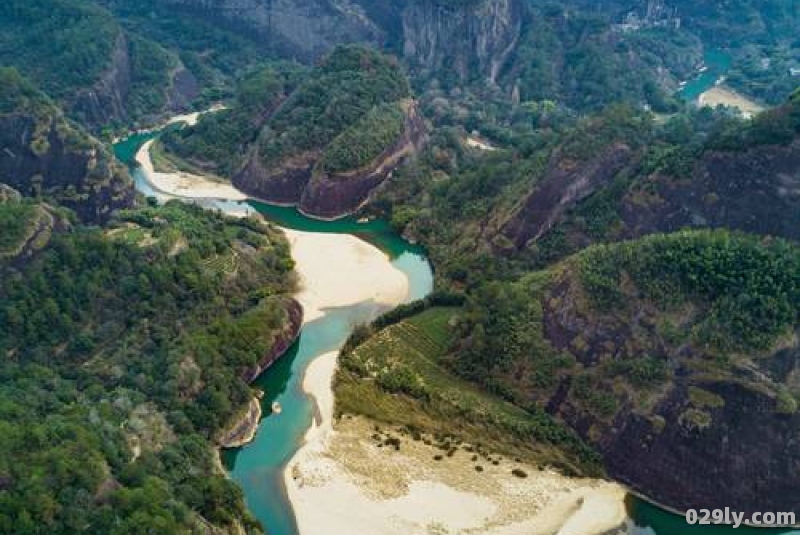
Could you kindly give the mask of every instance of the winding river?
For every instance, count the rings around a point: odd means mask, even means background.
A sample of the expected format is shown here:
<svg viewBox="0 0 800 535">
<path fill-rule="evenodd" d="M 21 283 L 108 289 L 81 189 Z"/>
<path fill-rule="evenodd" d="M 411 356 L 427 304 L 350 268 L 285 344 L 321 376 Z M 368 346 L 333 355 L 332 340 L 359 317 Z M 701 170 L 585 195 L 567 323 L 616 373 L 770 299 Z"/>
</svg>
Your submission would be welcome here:
<svg viewBox="0 0 800 535">
<path fill-rule="evenodd" d="M 316 357 L 340 348 L 355 325 L 368 321 L 384 311 L 384 307 L 369 301 L 327 310 L 322 317 L 305 324 L 298 340 L 283 357 L 256 380 L 256 386 L 265 391 L 262 406 L 264 415 L 254 441 L 242 448 L 223 452 L 223 462 L 231 477 L 242 487 L 248 507 L 269 531 L 270 535 L 297 535 L 298 531 L 291 505 L 286 495 L 283 476 L 285 466 L 297 451 L 314 417 L 314 401 L 304 392 L 302 383 L 305 370 Z M 376 246 L 388 255 L 392 264 L 408 278 L 408 301 L 422 298 L 433 289 L 432 269 L 421 249 L 403 240 L 383 221 L 359 222 L 352 218 L 345 218 L 335 221 L 319 221 L 303 216 L 293 208 L 271 206 L 257 201 L 223 201 L 211 199 L 190 199 L 201 205 L 231 213 L 256 211 L 272 222 L 284 228 L 315 233 L 351 234 Z M 665 511 L 630 496 L 628 507 L 631 518 L 629 535 L 735 535 L 792 533 L 800 535 L 800 531 L 790 531 L 712 526 L 688 526 L 682 517 Z M 134 134 L 115 144 L 114 151 L 119 159 L 130 164 L 137 190 L 162 201 L 173 197 L 155 189 L 141 170 L 133 165 L 135 155 L 140 146 L 158 133 Z M 271 415 L 274 401 L 282 407 L 280 415 Z"/>
</svg>

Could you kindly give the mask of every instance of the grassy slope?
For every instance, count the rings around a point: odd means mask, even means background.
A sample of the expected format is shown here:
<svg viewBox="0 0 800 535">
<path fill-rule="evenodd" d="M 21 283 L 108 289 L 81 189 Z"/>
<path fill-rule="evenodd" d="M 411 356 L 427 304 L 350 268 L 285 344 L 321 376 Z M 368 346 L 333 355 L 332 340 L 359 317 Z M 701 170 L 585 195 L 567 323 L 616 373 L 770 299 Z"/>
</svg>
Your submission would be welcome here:
<svg viewBox="0 0 800 535">
<path fill-rule="evenodd" d="M 447 371 L 440 361 L 451 348 L 455 336 L 454 325 L 461 313 L 460 308 L 434 307 L 382 330 L 342 358 L 342 365 L 337 375 L 336 386 L 337 414 L 350 413 L 360 414 L 381 422 L 404 426 L 414 434 L 420 432 L 443 438 L 449 436 L 502 453 L 526 458 L 538 463 L 555 465 L 572 472 L 593 472 L 596 468 L 589 462 L 576 461 L 575 451 L 569 448 L 580 446 L 569 442 L 566 455 L 541 435 L 551 432 L 550 426 L 557 425 L 541 414 L 532 414 L 484 391 Z"/>
</svg>

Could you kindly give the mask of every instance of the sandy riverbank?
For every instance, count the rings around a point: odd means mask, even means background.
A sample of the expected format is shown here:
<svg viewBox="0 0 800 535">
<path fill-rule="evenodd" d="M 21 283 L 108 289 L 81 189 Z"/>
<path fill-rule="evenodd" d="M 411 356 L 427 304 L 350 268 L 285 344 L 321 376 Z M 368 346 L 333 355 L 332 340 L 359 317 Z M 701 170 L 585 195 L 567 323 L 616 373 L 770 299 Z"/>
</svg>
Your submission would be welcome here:
<svg viewBox="0 0 800 535">
<path fill-rule="evenodd" d="M 323 234 L 284 229 L 290 244 L 292 254 L 300 280 L 301 291 L 295 296 L 304 307 L 304 322 L 310 322 L 322 316 L 325 308 L 347 306 L 371 300 L 381 304 L 393 306 L 403 302 L 408 294 L 408 281 L 404 274 L 392 265 L 387 255 L 372 245 L 348 234 Z"/>
<path fill-rule="evenodd" d="M 319 356 L 306 370 L 303 387 L 316 401 L 319 418 L 306 433 L 305 442 L 285 471 L 287 491 L 295 511 L 301 535 L 550 535 L 593 535 L 609 531 L 625 521 L 624 490 L 615 484 L 568 478 L 551 471 L 539 471 L 535 467 L 513 464 L 531 475 L 523 480 L 510 474 L 512 464 L 506 461 L 477 473 L 464 452 L 437 462 L 432 457 L 440 451 L 419 442 L 404 441 L 401 451 L 378 447 L 371 441 L 372 423 L 358 418 L 344 419 L 333 428 L 334 401 L 332 384 L 337 362 L 336 351 Z M 408 280 L 379 249 L 350 235 L 309 233 L 285 229 L 302 287 L 296 297 L 304 305 L 306 323 L 322 316 L 326 309 L 371 300 L 387 305 L 399 305 L 408 295 Z M 190 198 L 242 199 L 241 192 L 201 177 L 193 177 L 178 187 L 162 173 L 153 172 L 147 144 L 136 156 L 154 186 L 170 194 Z"/>
<path fill-rule="evenodd" d="M 150 182 L 155 189 L 168 194 L 181 197 L 221 199 L 238 201 L 244 200 L 248 197 L 229 183 L 217 182 L 203 176 L 182 172 L 159 172 L 155 170 L 150 154 L 150 148 L 155 140 L 148 140 L 138 151 L 135 158 Z"/>
<path fill-rule="evenodd" d="M 302 387 L 316 400 L 317 416 L 305 436 L 305 443 L 286 468 L 284 479 L 301 535 L 598 535 L 614 531 L 626 522 L 625 489 L 617 484 L 596 480 L 569 478 L 555 472 L 505 459 L 496 465 L 481 460 L 483 471 L 477 472 L 471 453 L 461 449 L 451 457 L 435 460 L 442 452 L 436 447 L 392 431 L 402 442 L 401 450 L 376 445 L 374 423 L 364 418 L 346 417 L 334 423 L 334 398 L 332 383 L 337 364 L 337 352 L 329 352 L 315 359 L 306 369 Z M 529 477 L 519 479 L 510 472 L 515 468 L 524 470 Z"/>
<path fill-rule="evenodd" d="M 304 307 L 304 322 L 310 322 L 322 316 L 325 308 L 341 307 L 372 300 L 380 304 L 394 306 L 403 302 L 408 294 L 408 281 L 403 273 L 392 265 L 387 255 L 374 246 L 348 234 L 319 233 L 282 229 L 287 236 L 300 280 L 300 290 L 296 297 Z M 202 176 L 183 173 L 161 173 L 155 171 L 150 155 L 151 140 L 144 144 L 137 153 L 136 159 L 152 186 L 166 194 L 191 199 L 210 198 L 232 201 L 247 200 L 246 195 L 229 184 L 219 183 Z M 225 210 L 229 215 L 240 216 L 248 215 L 246 209 Z M 170 122 L 196 120 L 197 114 L 175 118 Z"/>
<path fill-rule="evenodd" d="M 750 117 L 764 110 L 764 107 L 736 92 L 723 86 L 718 85 L 701 94 L 698 100 L 700 106 L 706 106 L 715 107 L 720 105 L 739 109 L 744 117 Z"/>
<path fill-rule="evenodd" d="M 498 467 L 487 463 L 483 472 L 477 472 L 466 451 L 438 461 L 433 458 L 442 452 L 433 446 L 404 439 L 401 451 L 378 447 L 370 437 L 374 434 L 373 423 L 361 418 L 344 419 L 333 425 L 334 399 L 332 384 L 337 364 L 337 351 L 318 356 L 306 369 L 302 387 L 317 403 L 316 418 L 307 432 L 303 444 L 285 470 L 284 481 L 302 535 L 596 535 L 614 530 L 626 522 L 625 488 L 605 481 L 572 479 L 551 471 L 503 460 Z M 307 322 L 322 316 L 325 308 L 353 304 L 371 299 L 386 305 L 400 305 L 407 295 L 408 282 L 376 248 L 348 235 L 314 234 L 288 230 L 287 235 L 301 280 L 302 290 L 296 297 L 303 303 Z M 521 468 L 531 476 L 522 479 L 511 474 L 512 468 Z"/>
<path fill-rule="evenodd" d="M 346 418 L 331 426 L 333 396 L 325 394 L 319 406 L 323 418 L 308 431 L 306 445 L 295 457 L 285 473 L 286 487 L 294 508 L 301 535 L 596 535 L 612 532 L 625 524 L 624 488 L 616 484 L 594 480 L 580 480 L 505 459 L 497 466 L 482 461 L 483 471 L 476 471 L 470 453 L 462 451 L 440 460 L 433 459 L 441 450 L 401 435 L 401 448 L 379 447 L 370 437 L 375 432 L 373 423 L 363 418 Z M 329 382 L 329 375 L 335 368 L 335 353 L 322 356 L 309 367 L 303 385 L 311 391 Z M 511 468 L 523 469 L 529 477 L 519 478 L 511 474 Z"/>
</svg>

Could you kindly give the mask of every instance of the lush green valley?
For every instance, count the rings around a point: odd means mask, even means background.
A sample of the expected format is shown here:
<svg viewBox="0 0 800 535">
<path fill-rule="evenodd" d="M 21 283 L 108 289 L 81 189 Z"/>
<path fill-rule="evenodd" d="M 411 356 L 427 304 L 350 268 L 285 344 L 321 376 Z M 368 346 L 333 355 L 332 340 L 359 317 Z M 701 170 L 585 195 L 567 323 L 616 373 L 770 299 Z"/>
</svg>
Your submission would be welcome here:
<svg viewBox="0 0 800 535">
<path fill-rule="evenodd" d="M 319 0 L 272 3 L 186 0 L 12 0 L 0 6 L 0 356 L 0 533 L 260 533 L 265 530 L 246 509 L 241 490 L 222 472 L 214 448 L 256 393 L 246 381 L 298 327 L 293 264 L 284 235 L 257 219 L 235 219 L 175 202 L 160 206 L 135 194 L 129 173 L 104 143 L 116 134 L 155 125 L 176 112 L 209 109 L 194 126 L 174 127 L 156 139 L 152 155 L 157 168 L 227 180 L 248 195 L 321 218 L 381 218 L 426 252 L 435 268 L 437 292 L 357 329 L 346 345 L 336 377 L 336 415 L 358 415 L 436 442 L 446 456 L 456 442 L 576 475 L 606 475 L 671 508 L 734 506 L 740 510 L 796 510 L 799 455 L 791 445 L 797 428 L 800 289 L 800 106 L 797 2 L 786 0 L 683 1 L 563 0 L 546 4 L 514 0 L 352 2 L 346 6 Z M 680 84 L 700 75 L 709 51 L 728 58 L 719 82 L 771 108 L 749 120 L 730 108 L 713 109 L 680 99 Z"/>
</svg>

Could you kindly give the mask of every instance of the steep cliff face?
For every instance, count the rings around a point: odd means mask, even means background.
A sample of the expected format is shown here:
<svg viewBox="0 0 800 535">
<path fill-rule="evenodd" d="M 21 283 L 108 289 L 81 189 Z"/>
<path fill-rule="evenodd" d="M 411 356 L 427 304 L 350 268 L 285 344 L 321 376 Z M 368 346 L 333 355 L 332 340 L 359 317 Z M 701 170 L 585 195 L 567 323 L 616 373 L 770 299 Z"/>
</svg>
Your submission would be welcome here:
<svg viewBox="0 0 800 535">
<path fill-rule="evenodd" d="M 131 64 L 128 45 L 128 40 L 124 32 L 120 32 L 108 67 L 97 82 L 92 87 L 79 91 L 69 105 L 70 113 L 86 124 L 98 125 L 107 123 L 113 120 L 123 121 L 128 117 L 125 105 L 131 87 L 132 79 Z"/>
<path fill-rule="evenodd" d="M 120 166 L 102 144 L 65 119 L 59 110 L 43 95 L 11 69 L 0 69 L 0 82 L 2 86 L 0 97 L 0 181 L 10 185 L 26 196 L 44 197 L 75 210 L 84 221 L 97 223 L 106 221 L 114 209 L 131 206 L 134 196 L 132 183 L 125 169 Z"/>
<path fill-rule="evenodd" d="M 630 150 L 618 143 L 610 145 L 597 155 L 578 164 L 566 163 L 556 151 L 546 174 L 510 216 L 498 215 L 499 223 L 487 227 L 483 235 L 497 253 L 508 255 L 530 248 L 543 241 L 554 228 L 567 244 L 560 256 L 601 240 L 635 238 L 658 232 L 672 232 L 687 228 L 726 228 L 757 234 L 800 240 L 800 138 L 796 137 L 785 144 L 759 145 L 737 150 L 710 149 L 692 157 L 681 171 L 648 171 L 641 163 L 649 157 L 646 150 Z M 604 222 L 594 223 L 599 218 Z"/>
<path fill-rule="evenodd" d="M 623 144 L 615 144 L 608 148 L 601 154 L 574 168 L 563 161 L 557 153 L 553 158 L 550 169 L 544 179 L 524 201 L 520 207 L 502 227 L 499 231 L 518 248 L 522 248 L 531 240 L 536 241 L 555 225 L 571 207 L 609 182 L 622 169 L 631 162 L 632 152 L 629 147 Z"/>
<path fill-rule="evenodd" d="M 230 26 L 257 37 L 260 42 L 303 61 L 310 61 L 333 48 L 336 44 L 352 42 L 367 42 L 378 44 L 383 41 L 383 33 L 366 15 L 360 6 L 348 0 L 271 0 L 266 2 L 258 0 L 160 0 L 165 4 L 196 13 L 218 22 L 223 21 Z"/>
<path fill-rule="evenodd" d="M 404 55 L 412 65 L 430 73 L 455 72 L 463 82 L 476 74 L 494 84 L 497 80 L 504 63 L 512 52 L 521 35 L 523 7 L 519 0 L 479 0 L 452 4 L 433 0 L 413 0 L 403 12 Z"/>
<path fill-rule="evenodd" d="M 167 108 L 170 110 L 184 110 L 189 108 L 193 100 L 200 94 L 201 86 L 194 74 L 184 66 L 182 65 L 173 71 L 166 97 L 167 99 Z"/>
<path fill-rule="evenodd" d="M 476 317 L 461 330 L 464 334 L 450 360 L 455 371 L 499 392 L 521 407 L 540 407 L 573 430 L 600 455 L 608 475 L 647 497 L 676 510 L 728 507 L 749 513 L 773 509 L 799 512 L 800 489 L 793 483 L 800 475 L 800 444 L 796 438 L 800 417 L 800 247 L 794 242 L 719 229 L 684 230 L 587 248 L 542 272 L 528 273 L 512 283 L 492 282 L 474 294 Z"/>
<path fill-rule="evenodd" d="M 556 350 L 574 356 L 582 372 L 562 375 L 552 394 L 545 400 L 548 411 L 564 420 L 600 452 L 609 475 L 659 503 L 676 509 L 729 507 L 749 513 L 764 510 L 798 511 L 799 489 L 792 483 L 800 474 L 800 446 L 795 435 L 800 422 L 795 399 L 800 371 L 800 349 L 796 324 L 768 350 L 710 354 L 708 347 L 693 341 L 694 334 L 683 337 L 677 334 L 703 322 L 706 311 L 697 303 L 666 315 L 652 302 L 638 296 L 634 281 L 626 280 L 625 303 L 606 313 L 598 314 L 585 309 L 585 288 L 565 275 L 553 287 L 544 302 L 545 334 Z"/>
<path fill-rule="evenodd" d="M 354 212 L 366 201 L 373 190 L 385 181 L 404 159 L 413 154 L 423 145 L 427 133 L 424 122 L 415 103 L 409 106 L 405 116 L 403 132 L 393 145 L 385 149 L 380 156 L 363 168 L 341 173 L 331 173 L 321 172 L 312 175 L 307 187 L 303 192 L 298 206 L 303 212 L 324 218 L 334 218 Z"/>
<path fill-rule="evenodd" d="M 72 209 L 86 222 L 101 223 L 109 219 L 113 210 L 131 206 L 134 198 L 132 183 L 126 171 L 117 164 L 109 152 L 98 142 L 75 130 L 61 119 L 53 117 L 43 124 L 27 115 L 0 116 L 0 175 L 1 179 L 27 196 L 42 196 Z"/>
<path fill-rule="evenodd" d="M 264 355 L 256 365 L 244 371 L 242 375 L 242 379 L 249 383 L 253 381 L 287 351 L 296 340 L 299 335 L 303 320 L 303 309 L 301 304 L 296 300 L 292 298 L 287 298 L 283 300 L 287 316 L 286 326 L 283 332 L 279 334 L 273 343 L 268 353 Z"/>
<path fill-rule="evenodd" d="M 800 138 L 791 144 L 786 146 L 777 145 L 757 147 L 741 152 L 708 151 L 694 166 L 689 177 L 681 179 L 659 175 L 649 177 L 645 188 L 634 188 L 622 201 L 621 216 L 628 236 L 636 236 L 655 231 L 669 231 L 692 226 L 726 227 L 761 234 L 780 236 L 800 240 Z"/>
<path fill-rule="evenodd" d="M 325 219 L 334 219 L 353 213 L 366 201 L 373 190 L 385 181 L 398 166 L 409 156 L 413 154 L 424 144 L 427 132 L 424 121 L 419 112 L 417 105 L 414 101 L 406 107 L 402 134 L 378 156 L 363 167 L 343 172 L 326 172 L 320 163 L 324 150 L 307 151 L 300 155 L 285 159 L 272 169 L 265 167 L 257 150 L 253 151 L 242 171 L 233 177 L 233 183 L 241 190 L 253 196 L 275 204 L 296 205 L 308 215 Z"/>
<path fill-rule="evenodd" d="M 257 152 L 253 150 L 244 168 L 233 177 L 233 183 L 236 187 L 253 196 L 276 204 L 289 205 L 296 205 L 300 200 L 311 177 L 314 164 L 320 156 L 321 151 L 310 151 L 284 160 L 279 168 L 270 170 L 266 168 Z"/>
<path fill-rule="evenodd" d="M 798 512 L 797 505 L 800 495 L 794 482 L 799 475 L 800 451 L 795 437 L 800 417 L 776 410 L 777 404 L 774 392 L 751 389 L 736 381 L 707 381 L 687 379 L 676 385 L 659 404 L 651 418 L 632 411 L 620 414 L 618 423 L 600 438 L 601 449 L 609 474 L 656 501 L 680 510 L 699 507 L 708 508 L 734 507 L 749 514 L 758 511 L 777 510 Z M 697 409 L 690 398 L 690 388 L 701 388 L 722 400 L 722 406 L 709 409 Z M 691 415 L 706 413 L 712 422 L 707 426 L 692 422 Z M 796 346 L 785 355 L 794 364 L 800 354 Z"/>
</svg>

